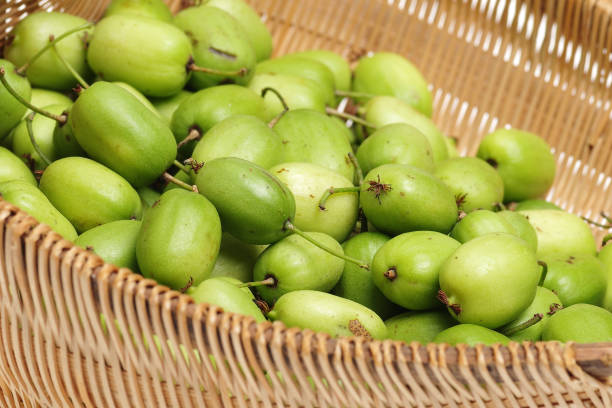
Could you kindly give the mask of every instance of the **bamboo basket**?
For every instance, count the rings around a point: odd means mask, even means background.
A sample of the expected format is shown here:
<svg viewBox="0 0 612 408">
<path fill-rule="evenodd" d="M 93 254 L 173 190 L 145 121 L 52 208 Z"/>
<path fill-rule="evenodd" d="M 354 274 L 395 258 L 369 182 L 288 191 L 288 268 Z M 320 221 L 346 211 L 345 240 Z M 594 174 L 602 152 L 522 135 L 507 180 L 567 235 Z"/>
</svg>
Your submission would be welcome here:
<svg viewBox="0 0 612 408">
<path fill-rule="evenodd" d="M 256 324 L 251 318 L 225 312 L 214 306 L 193 304 L 192 299 L 135 274 L 104 263 L 98 256 L 76 247 L 17 208 L 0 200 L 0 405 L 4 407 L 159 407 L 246 406 L 391 407 L 612 407 L 612 344 L 530 343 L 476 348 L 369 341 L 359 338 L 332 339 L 328 335 L 284 327 L 280 322 Z M 459 137 L 460 152 L 473 154 L 483 134 L 507 124 L 540 133 L 554 148 L 559 173 L 548 198 L 571 212 L 597 219 L 600 210 L 612 210 L 612 126 L 611 117 L 612 68 L 612 2 L 592 0 L 249 0 L 273 32 L 276 55 L 309 48 L 332 49 L 353 61 L 371 50 L 395 51 L 413 60 L 434 87 L 434 119 L 446 134 Z M 0 0 L 0 46 L 9 38 L 11 28 L 28 13 L 40 9 L 65 11 L 94 21 L 100 17 L 109 0 Z M 189 5 L 189 1 L 169 1 L 173 12 Z M 100 314 L 110 323 L 103 331 Z M 596 236 L 601 239 L 605 231 L 597 229 Z"/>
</svg>

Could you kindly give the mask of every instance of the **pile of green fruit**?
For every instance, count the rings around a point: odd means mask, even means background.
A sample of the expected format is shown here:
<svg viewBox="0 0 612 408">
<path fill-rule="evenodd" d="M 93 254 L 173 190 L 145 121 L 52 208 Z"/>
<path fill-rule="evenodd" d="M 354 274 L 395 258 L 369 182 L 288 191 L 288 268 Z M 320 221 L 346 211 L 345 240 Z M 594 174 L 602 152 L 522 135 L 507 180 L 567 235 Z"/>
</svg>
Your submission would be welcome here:
<svg viewBox="0 0 612 408">
<path fill-rule="evenodd" d="M 454 140 L 443 135 L 432 120 L 432 95 L 422 74 L 405 57 L 383 51 L 362 57 L 352 70 L 348 62 L 332 51 L 310 50 L 272 58 L 272 37 L 256 13 L 242 0 L 208 0 L 172 15 L 162 0 L 114 0 L 96 25 L 75 16 L 55 12 L 30 14 L 15 27 L 0 65 L 0 193 L 5 200 L 16 205 L 69 240 L 117 266 L 126 267 L 204 302 L 263 321 L 269 319 L 338 336 L 361 336 L 376 339 L 477 344 L 539 339 L 584 342 L 612 341 L 612 244 L 599 251 L 589 226 L 584 220 L 543 200 L 555 177 L 555 160 L 547 143 L 537 135 L 516 129 L 502 128 L 484 137 L 475 157 L 459 157 Z"/>
</svg>

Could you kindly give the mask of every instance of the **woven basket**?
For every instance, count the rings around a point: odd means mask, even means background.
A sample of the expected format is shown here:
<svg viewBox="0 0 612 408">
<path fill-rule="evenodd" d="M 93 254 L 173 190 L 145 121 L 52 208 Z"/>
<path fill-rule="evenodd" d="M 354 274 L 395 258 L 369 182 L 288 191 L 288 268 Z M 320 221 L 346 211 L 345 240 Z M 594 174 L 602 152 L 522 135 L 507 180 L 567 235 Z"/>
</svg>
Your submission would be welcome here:
<svg viewBox="0 0 612 408">
<path fill-rule="evenodd" d="M 612 344 L 513 343 L 507 347 L 456 347 L 369 341 L 359 338 L 331 339 L 328 335 L 285 328 L 280 322 L 256 324 L 251 318 L 223 312 L 217 306 L 195 305 L 190 298 L 130 272 L 103 263 L 98 257 L 71 244 L 18 209 L 0 200 L 0 406 L 91 407 L 299 406 L 352 407 L 412 406 L 427 407 L 532 407 L 573 406 L 612 407 Z M 460 151 L 473 154 L 483 134 L 506 124 L 540 133 L 555 148 L 559 174 L 548 198 L 570 211 L 596 219 L 600 210 L 612 209 L 611 177 L 612 3 L 593 0 L 389 0 L 251 0 L 273 33 L 276 55 L 309 48 L 333 49 L 353 61 L 370 50 L 390 50 L 404 55 L 416 63 L 433 85 L 435 120 L 446 134 L 459 137 Z M 0 0 L 0 47 L 20 18 L 39 8 L 61 10 L 95 20 L 101 15 L 108 0 Z M 109 324 L 107 334 L 101 328 L 100 313 L 118 324 Z M 187 5 L 188 1 L 171 1 L 173 12 Z M 161 355 L 150 345 L 159 340 Z"/>
</svg>

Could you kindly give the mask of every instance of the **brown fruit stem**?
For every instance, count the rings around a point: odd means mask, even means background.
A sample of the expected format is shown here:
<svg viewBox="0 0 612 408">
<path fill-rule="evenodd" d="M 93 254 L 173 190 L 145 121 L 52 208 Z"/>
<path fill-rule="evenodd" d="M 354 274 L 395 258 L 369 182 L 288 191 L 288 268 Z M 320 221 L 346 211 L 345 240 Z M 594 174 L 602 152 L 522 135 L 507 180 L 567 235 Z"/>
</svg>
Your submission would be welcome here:
<svg viewBox="0 0 612 408">
<path fill-rule="evenodd" d="M 54 44 L 51 48 L 52 51 L 64 66 L 71 74 L 74 77 L 81 87 L 86 89 L 89 88 L 89 85 L 82 77 L 63 56 L 61 56 Z M 53 35 L 49 37 L 51 43 L 53 40 Z"/>
<path fill-rule="evenodd" d="M 508 337 L 509 337 L 532 326 L 537 323 L 541 321 L 544 315 L 540 313 L 536 313 L 533 317 L 526 321 L 516 326 L 502 330 L 501 333 Z"/>
<path fill-rule="evenodd" d="M 265 316 L 269 314 L 271 310 L 270 306 L 267 303 L 267 302 L 262 299 L 259 299 L 255 298 L 257 299 L 252 299 L 255 304 L 261 311 Z"/>
<path fill-rule="evenodd" d="M 539 260 L 536 262 L 543 268 L 541 276 L 540 281 L 537 286 L 541 286 L 543 284 L 547 274 L 548 268 L 547 263 L 543 261 Z"/>
<path fill-rule="evenodd" d="M 190 168 L 193 172 L 197 174 L 202 167 L 204 166 L 204 162 L 198 162 L 194 159 L 193 158 L 189 158 L 185 160 L 184 159 L 184 164 Z"/>
<path fill-rule="evenodd" d="M 343 112 L 341 112 L 335 109 L 328 107 L 326 107 L 326 113 L 331 116 L 336 116 L 347 120 L 351 120 L 356 123 L 358 123 L 367 127 L 376 129 L 378 127 L 377 126 L 371 123 L 366 121 L 360 117 Z"/>
<path fill-rule="evenodd" d="M 396 267 L 391 267 L 386 271 L 383 273 L 384 277 L 388 279 L 390 281 L 394 281 L 397 277 L 397 271 Z"/>
<path fill-rule="evenodd" d="M 178 291 L 181 291 L 179 292 L 184 293 L 193 285 L 194 281 L 193 277 L 191 276 L 188 281 L 186 285 Z"/>
<path fill-rule="evenodd" d="M 335 95 L 337 96 L 355 98 L 368 98 L 368 99 L 378 96 L 373 94 L 368 93 L 360 92 L 349 91 L 335 90 Z"/>
<path fill-rule="evenodd" d="M 170 174 L 166 172 L 164 172 L 162 176 L 164 180 L 175 184 L 187 190 L 197 193 L 199 193 L 198 189 L 196 185 L 190 185 L 176 178 Z"/>
<path fill-rule="evenodd" d="M 564 308 L 563 307 L 563 306 L 557 303 L 554 303 L 549 306 L 549 312 L 546 314 L 550 316 L 556 313 L 558 311 Z"/>
<path fill-rule="evenodd" d="M 331 195 L 338 193 L 353 192 L 358 192 L 360 191 L 360 187 L 354 186 L 356 187 L 351 187 L 337 188 L 331 187 L 325 191 L 319 202 L 319 209 L 322 210 L 326 210 L 325 204 Z"/>
<path fill-rule="evenodd" d="M 273 277 L 269 277 L 261 281 L 257 281 L 244 283 L 238 285 L 239 288 L 249 287 L 268 286 L 275 286 L 277 282 L 277 280 Z"/>
<path fill-rule="evenodd" d="M 285 100 L 279 92 L 275 89 L 271 87 L 264 87 L 261 92 L 261 97 L 264 98 L 266 93 L 270 91 L 274 93 L 280 101 L 284 109 L 275 117 L 268 123 L 269 128 L 273 128 L 278 122 L 286 113 L 290 109 Z"/>
<path fill-rule="evenodd" d="M 360 186 L 363 182 L 363 173 L 360 167 L 357 159 L 353 153 L 349 151 L 348 156 L 351 162 L 355 168 L 355 176 L 357 180 L 357 185 Z"/>
<path fill-rule="evenodd" d="M 32 112 L 25 118 L 27 132 L 31 143 L 34 149 L 39 156 L 47 166 L 51 164 L 51 162 L 41 150 L 35 139 L 32 126 L 32 122 L 36 112 Z"/>
<path fill-rule="evenodd" d="M 188 143 L 192 141 L 199 140 L 202 136 L 200 131 L 198 127 L 193 126 L 190 130 L 187 136 L 187 137 L 177 144 L 177 149 L 179 149 Z"/>
<path fill-rule="evenodd" d="M 6 79 L 6 72 L 4 67 L 0 67 L 0 81 L 10 94 L 22 104 L 34 112 L 38 113 L 44 116 L 54 120 L 63 125 L 67 122 L 67 117 L 65 114 L 59 115 L 54 114 L 39 108 L 33 105 L 18 94 L 10 85 Z"/>
<path fill-rule="evenodd" d="M 374 193 L 376 199 L 378 200 L 379 204 L 381 204 L 381 196 L 385 195 L 388 192 L 392 190 L 392 188 L 390 184 L 381 183 L 380 177 L 381 176 L 377 175 L 377 180 L 372 180 L 368 181 L 369 186 L 366 191 Z"/>
<path fill-rule="evenodd" d="M 458 316 L 461 312 L 461 306 L 458 304 L 449 304 L 448 298 L 446 294 L 443 290 L 440 289 L 437 293 L 437 294 L 436 298 L 442 303 L 449 308 L 453 310 L 454 313 Z"/>
<path fill-rule="evenodd" d="M 199 72 L 216 75 L 225 76 L 225 77 L 238 76 L 243 77 L 247 75 L 248 71 L 247 67 L 243 67 L 237 70 L 233 71 L 228 71 L 209 68 L 197 66 L 193 61 L 190 61 L 186 67 L 188 71 L 192 71 Z"/>
</svg>

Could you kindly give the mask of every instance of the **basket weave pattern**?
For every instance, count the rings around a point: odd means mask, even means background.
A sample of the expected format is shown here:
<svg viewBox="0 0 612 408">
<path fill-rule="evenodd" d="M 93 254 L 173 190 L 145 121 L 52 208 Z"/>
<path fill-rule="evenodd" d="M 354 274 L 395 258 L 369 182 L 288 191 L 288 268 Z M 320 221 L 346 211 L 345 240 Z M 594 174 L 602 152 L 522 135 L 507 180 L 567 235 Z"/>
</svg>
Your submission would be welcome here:
<svg viewBox="0 0 612 408">
<path fill-rule="evenodd" d="M 250 318 L 221 311 L 217 306 L 195 305 L 190 298 L 125 270 L 104 264 L 98 256 L 76 247 L 13 206 L 0 200 L 0 406 L 90 407 L 303 406 L 356 407 L 405 406 L 442 407 L 612 406 L 612 344 L 583 345 L 548 343 L 472 348 L 365 341 L 359 338 L 331 339 L 324 334 L 285 328 L 281 323 L 257 324 Z M 436 0 L 385 1 L 381 0 L 251 0 L 273 33 L 276 55 L 309 48 L 329 48 L 354 61 L 370 49 L 400 52 L 416 63 L 434 87 L 434 119 L 445 133 L 459 137 L 459 150 L 473 154 L 482 136 L 497 127 L 509 124 L 539 133 L 554 147 L 559 171 L 549 198 L 570 211 L 597 219 L 598 211 L 612 208 L 612 141 L 610 123 L 611 93 L 612 4 L 594 0 Z M 36 1 L 0 0 L 0 45 L 10 37 L 10 30 L 24 14 L 40 8 L 62 10 L 94 20 L 100 17 L 108 1 L 92 0 Z M 190 1 L 170 1 L 174 12 Z M 106 317 L 106 333 L 100 321 L 100 313 Z"/>
</svg>

